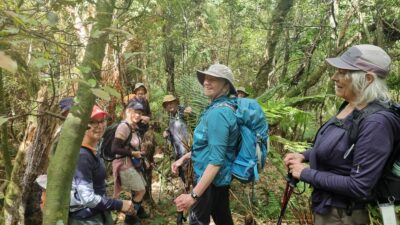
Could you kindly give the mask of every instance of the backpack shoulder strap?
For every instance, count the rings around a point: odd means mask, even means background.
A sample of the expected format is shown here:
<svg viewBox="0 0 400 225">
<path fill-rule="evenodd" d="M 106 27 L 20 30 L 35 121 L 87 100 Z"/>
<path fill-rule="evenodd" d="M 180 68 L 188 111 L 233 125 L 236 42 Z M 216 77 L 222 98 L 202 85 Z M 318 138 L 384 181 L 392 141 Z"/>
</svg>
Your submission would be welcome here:
<svg viewBox="0 0 400 225">
<path fill-rule="evenodd" d="M 350 145 L 354 144 L 357 140 L 358 135 L 359 131 L 359 126 L 362 120 L 370 115 L 382 110 L 389 111 L 389 106 L 390 105 L 377 102 L 373 102 L 369 104 L 366 107 L 361 110 L 354 111 L 353 114 L 353 121 L 350 127 Z"/>
</svg>

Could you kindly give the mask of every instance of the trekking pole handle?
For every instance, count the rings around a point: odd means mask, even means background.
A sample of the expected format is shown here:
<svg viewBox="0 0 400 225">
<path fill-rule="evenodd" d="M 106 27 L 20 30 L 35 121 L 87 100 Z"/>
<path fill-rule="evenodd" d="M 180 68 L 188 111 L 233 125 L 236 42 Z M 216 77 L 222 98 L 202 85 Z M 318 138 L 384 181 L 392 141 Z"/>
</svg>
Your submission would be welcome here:
<svg viewBox="0 0 400 225">
<path fill-rule="evenodd" d="M 299 181 L 299 180 L 293 177 L 291 172 L 289 170 L 286 178 L 286 179 L 289 185 L 290 186 L 294 188 L 295 188 L 297 184 Z"/>
</svg>

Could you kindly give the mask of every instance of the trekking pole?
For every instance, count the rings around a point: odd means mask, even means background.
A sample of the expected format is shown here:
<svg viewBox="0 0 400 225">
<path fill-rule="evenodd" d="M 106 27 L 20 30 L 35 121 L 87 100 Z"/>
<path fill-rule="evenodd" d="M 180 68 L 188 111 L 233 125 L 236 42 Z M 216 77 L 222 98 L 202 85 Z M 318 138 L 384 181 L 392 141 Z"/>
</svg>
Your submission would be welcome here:
<svg viewBox="0 0 400 225">
<path fill-rule="evenodd" d="M 289 171 L 286 178 L 287 181 L 284 193 L 282 199 L 282 204 L 279 219 L 278 217 L 277 225 L 281 225 L 282 221 L 283 218 L 286 211 L 289 200 L 292 194 L 294 189 L 299 181 L 300 180 L 295 179 Z"/>
</svg>

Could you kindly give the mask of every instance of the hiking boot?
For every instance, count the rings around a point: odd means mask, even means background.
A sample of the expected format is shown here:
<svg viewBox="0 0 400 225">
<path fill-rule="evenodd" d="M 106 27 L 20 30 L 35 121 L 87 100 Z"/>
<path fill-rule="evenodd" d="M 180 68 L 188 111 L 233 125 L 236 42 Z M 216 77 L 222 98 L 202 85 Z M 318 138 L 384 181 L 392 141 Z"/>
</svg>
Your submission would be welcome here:
<svg viewBox="0 0 400 225">
<path fill-rule="evenodd" d="M 141 225 L 140 218 L 139 220 L 138 216 L 136 216 L 126 215 L 124 223 L 124 225 Z"/>
<path fill-rule="evenodd" d="M 146 212 L 142 206 L 140 206 L 137 212 L 137 216 L 141 219 L 145 219 L 150 217 L 149 216 Z"/>
</svg>

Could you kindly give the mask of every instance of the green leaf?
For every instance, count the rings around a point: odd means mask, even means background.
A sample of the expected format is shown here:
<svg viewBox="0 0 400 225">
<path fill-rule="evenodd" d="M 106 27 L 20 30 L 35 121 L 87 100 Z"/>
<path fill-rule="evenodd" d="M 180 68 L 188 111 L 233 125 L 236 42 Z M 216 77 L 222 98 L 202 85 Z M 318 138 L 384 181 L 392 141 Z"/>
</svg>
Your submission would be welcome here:
<svg viewBox="0 0 400 225">
<path fill-rule="evenodd" d="M 17 71 L 18 67 L 18 65 L 16 61 L 12 59 L 9 55 L 6 55 L 4 51 L 0 51 L 0 68 L 2 68 L 12 73 L 15 73 Z"/>
<path fill-rule="evenodd" d="M 95 87 L 97 82 L 96 81 L 95 79 L 90 79 L 89 78 L 88 83 L 90 87 Z"/>
<path fill-rule="evenodd" d="M 1 116 L 0 117 L 0 126 L 8 121 L 8 118 Z"/>
<path fill-rule="evenodd" d="M 90 73 L 91 69 L 90 67 L 86 66 L 80 66 L 76 67 L 81 71 L 82 74 L 86 74 Z"/>
<path fill-rule="evenodd" d="M 111 99 L 109 94 L 101 89 L 96 88 L 92 88 L 91 90 L 93 94 L 99 98 L 103 99 L 107 101 L 109 101 Z"/>
<path fill-rule="evenodd" d="M 115 89 L 109 86 L 105 86 L 103 87 L 104 91 L 105 91 L 111 95 L 116 97 L 120 97 L 121 96 L 119 92 Z"/>
<path fill-rule="evenodd" d="M 95 31 L 91 34 L 91 38 L 100 38 L 100 36 L 101 36 L 105 33 L 107 32 L 103 31 L 95 30 L 97 31 Z"/>
</svg>

